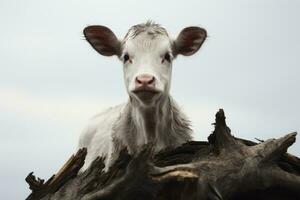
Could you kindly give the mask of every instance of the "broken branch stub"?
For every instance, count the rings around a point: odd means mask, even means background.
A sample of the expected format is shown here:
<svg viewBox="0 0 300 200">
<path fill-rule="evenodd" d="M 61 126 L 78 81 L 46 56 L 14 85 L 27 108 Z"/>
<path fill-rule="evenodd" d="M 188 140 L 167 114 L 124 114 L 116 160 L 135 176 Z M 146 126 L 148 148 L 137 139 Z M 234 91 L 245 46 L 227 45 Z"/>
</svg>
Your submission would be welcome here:
<svg viewBox="0 0 300 200">
<path fill-rule="evenodd" d="M 230 129 L 226 124 L 226 119 L 225 114 L 223 109 L 219 109 L 215 116 L 215 123 L 212 124 L 215 126 L 215 130 L 213 132 L 208 138 L 209 143 L 211 143 L 214 147 L 216 151 L 216 152 L 220 152 L 223 148 L 223 150 L 225 149 L 227 150 L 237 148 L 235 147 L 239 144 L 238 143 L 231 134 L 231 130 Z"/>
</svg>

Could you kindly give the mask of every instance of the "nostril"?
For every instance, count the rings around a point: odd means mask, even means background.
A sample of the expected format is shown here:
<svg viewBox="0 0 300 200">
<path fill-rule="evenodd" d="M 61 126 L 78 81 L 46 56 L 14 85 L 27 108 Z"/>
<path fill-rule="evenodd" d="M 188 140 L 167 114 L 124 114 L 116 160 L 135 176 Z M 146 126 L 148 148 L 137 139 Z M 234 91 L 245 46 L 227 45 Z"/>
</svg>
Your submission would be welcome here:
<svg viewBox="0 0 300 200">
<path fill-rule="evenodd" d="M 148 84 L 153 84 L 155 79 L 153 76 L 150 81 L 149 80 Z"/>
<path fill-rule="evenodd" d="M 142 84 L 142 81 L 138 79 L 140 78 L 136 77 L 136 82 L 140 84 Z"/>
</svg>

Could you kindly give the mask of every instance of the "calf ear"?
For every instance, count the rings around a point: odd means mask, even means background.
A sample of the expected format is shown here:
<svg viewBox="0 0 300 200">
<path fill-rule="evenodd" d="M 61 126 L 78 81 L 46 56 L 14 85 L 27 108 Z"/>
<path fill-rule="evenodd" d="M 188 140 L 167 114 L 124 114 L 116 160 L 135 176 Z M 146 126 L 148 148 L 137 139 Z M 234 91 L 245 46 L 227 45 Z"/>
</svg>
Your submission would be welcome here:
<svg viewBox="0 0 300 200">
<path fill-rule="evenodd" d="M 174 43 L 173 53 L 175 53 L 175 55 L 180 54 L 185 55 L 183 56 L 188 56 L 192 55 L 197 52 L 205 40 L 207 36 L 207 34 L 206 30 L 199 27 L 193 27 L 188 27 L 183 29 L 178 36 Z"/>
<path fill-rule="evenodd" d="M 89 26 L 85 28 L 83 32 L 85 37 L 87 40 L 96 51 L 102 55 L 106 56 L 110 56 L 115 55 L 119 56 L 121 51 L 121 47 L 120 42 L 112 31 L 108 28 L 104 26 L 96 25 L 98 26 Z"/>
</svg>

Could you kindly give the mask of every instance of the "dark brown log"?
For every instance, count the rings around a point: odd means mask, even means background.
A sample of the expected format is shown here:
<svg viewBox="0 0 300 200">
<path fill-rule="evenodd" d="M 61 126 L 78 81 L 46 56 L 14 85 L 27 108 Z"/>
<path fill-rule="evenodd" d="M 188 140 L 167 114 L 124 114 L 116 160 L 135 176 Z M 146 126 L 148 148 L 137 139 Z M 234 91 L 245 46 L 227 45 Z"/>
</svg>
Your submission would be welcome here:
<svg viewBox="0 0 300 200">
<path fill-rule="evenodd" d="M 286 199 L 295 200 L 300 198 L 300 159 L 285 152 L 295 141 L 296 133 L 290 133 L 278 139 L 271 139 L 257 143 L 233 137 L 229 128 L 226 124 L 224 111 L 222 109 L 216 114 L 215 129 L 206 142 L 191 141 L 175 149 L 167 149 L 154 155 L 151 144 L 145 145 L 138 155 L 129 155 L 125 148 L 121 151 L 118 159 L 110 168 L 108 172 L 103 172 L 104 167 L 103 158 L 97 158 L 85 172 L 77 174 L 83 163 L 86 153 L 85 149 L 79 150 L 76 155 L 71 157 L 62 169 L 54 176 L 44 183 L 44 180 L 36 179 L 31 172 L 26 179 L 33 193 L 26 199 L 42 199 L 46 200 L 69 199 L 99 200 L 114 199 L 143 199 L 147 200 L 158 199 L 192 200 L 196 199 L 210 200 L 265 199 L 273 199 L 277 200 Z"/>
</svg>

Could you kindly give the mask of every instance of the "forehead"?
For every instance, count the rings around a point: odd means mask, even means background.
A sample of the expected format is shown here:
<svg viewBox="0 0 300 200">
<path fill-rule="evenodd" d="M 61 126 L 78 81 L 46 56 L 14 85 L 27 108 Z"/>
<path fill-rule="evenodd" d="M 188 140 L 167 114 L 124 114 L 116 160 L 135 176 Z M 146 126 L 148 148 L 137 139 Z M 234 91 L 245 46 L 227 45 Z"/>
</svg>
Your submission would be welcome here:
<svg viewBox="0 0 300 200">
<path fill-rule="evenodd" d="M 125 51 L 135 51 L 139 52 L 148 51 L 169 51 L 171 48 L 171 42 L 169 38 L 163 35 L 158 35 L 155 37 L 152 36 L 147 34 L 148 33 L 141 33 L 141 34 L 134 38 L 129 39 L 124 43 L 123 47 Z"/>
<path fill-rule="evenodd" d="M 136 25 L 130 28 L 128 32 L 124 38 L 122 42 L 123 49 L 126 51 L 127 50 L 135 50 L 135 49 L 140 51 L 147 50 L 159 50 L 157 49 L 166 50 L 170 50 L 171 45 L 171 41 L 166 30 L 162 27 L 157 24 L 152 23 L 150 22 L 146 22 L 148 23 Z"/>
</svg>

